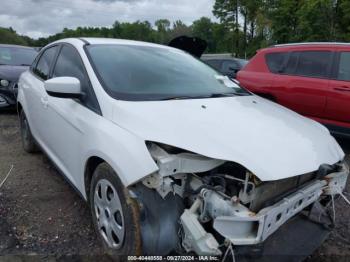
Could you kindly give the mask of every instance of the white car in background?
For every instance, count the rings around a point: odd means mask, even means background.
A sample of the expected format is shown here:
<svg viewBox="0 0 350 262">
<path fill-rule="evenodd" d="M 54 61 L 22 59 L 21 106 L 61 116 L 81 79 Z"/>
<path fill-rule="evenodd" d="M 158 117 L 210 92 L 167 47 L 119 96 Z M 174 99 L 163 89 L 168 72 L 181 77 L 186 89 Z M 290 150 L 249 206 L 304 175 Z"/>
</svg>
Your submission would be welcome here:
<svg viewBox="0 0 350 262">
<path fill-rule="evenodd" d="M 44 151 L 62 173 L 90 205 L 95 228 L 108 251 L 115 255 L 124 254 L 131 255 L 144 254 L 163 255 L 175 252 L 179 254 L 221 255 L 232 245 L 237 251 L 241 247 L 254 247 L 278 235 L 278 229 L 303 213 L 321 212 L 333 196 L 344 189 L 349 170 L 343 161 L 344 153 L 326 128 L 283 107 L 254 95 L 187 53 L 174 48 L 148 43 L 115 39 L 79 38 L 56 41 L 43 48 L 29 71 L 22 74 L 19 83 L 18 106 L 23 146 L 27 152 Z M 289 233 L 297 232 L 295 227 Z"/>
</svg>

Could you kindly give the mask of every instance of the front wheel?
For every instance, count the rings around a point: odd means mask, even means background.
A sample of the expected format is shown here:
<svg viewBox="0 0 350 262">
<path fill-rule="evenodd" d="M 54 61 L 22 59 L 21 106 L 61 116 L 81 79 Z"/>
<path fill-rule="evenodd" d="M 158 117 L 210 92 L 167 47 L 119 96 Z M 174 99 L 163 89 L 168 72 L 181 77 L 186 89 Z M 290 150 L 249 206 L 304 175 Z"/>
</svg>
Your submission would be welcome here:
<svg viewBox="0 0 350 262">
<path fill-rule="evenodd" d="M 111 256 L 126 255 L 139 255 L 142 253 L 141 248 L 140 222 L 138 205 L 135 199 L 131 198 L 128 191 L 123 185 L 114 170 L 106 163 L 101 163 L 96 169 L 93 174 L 90 190 L 90 204 L 94 226 L 96 231 L 106 250 Z"/>
<path fill-rule="evenodd" d="M 22 144 L 24 150 L 29 153 L 35 153 L 39 151 L 39 149 L 33 136 L 32 135 L 26 116 L 23 110 L 21 110 L 20 115 L 20 129 Z"/>
</svg>

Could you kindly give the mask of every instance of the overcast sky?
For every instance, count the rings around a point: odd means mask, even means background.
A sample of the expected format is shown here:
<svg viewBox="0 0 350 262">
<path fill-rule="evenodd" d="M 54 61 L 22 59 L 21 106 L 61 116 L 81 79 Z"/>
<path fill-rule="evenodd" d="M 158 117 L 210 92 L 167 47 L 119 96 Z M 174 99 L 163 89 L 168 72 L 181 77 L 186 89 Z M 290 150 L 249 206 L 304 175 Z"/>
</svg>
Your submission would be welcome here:
<svg viewBox="0 0 350 262">
<path fill-rule="evenodd" d="M 111 26 L 115 20 L 133 22 L 137 20 L 147 20 L 153 23 L 156 19 L 165 18 L 174 21 L 179 19 L 188 24 L 201 17 L 205 16 L 213 18 L 212 9 L 215 0 L 0 0 L 0 27 L 11 27 L 19 33 L 35 38 L 46 36 L 60 32 L 64 27 L 71 28 L 75 28 L 79 26 Z"/>
</svg>

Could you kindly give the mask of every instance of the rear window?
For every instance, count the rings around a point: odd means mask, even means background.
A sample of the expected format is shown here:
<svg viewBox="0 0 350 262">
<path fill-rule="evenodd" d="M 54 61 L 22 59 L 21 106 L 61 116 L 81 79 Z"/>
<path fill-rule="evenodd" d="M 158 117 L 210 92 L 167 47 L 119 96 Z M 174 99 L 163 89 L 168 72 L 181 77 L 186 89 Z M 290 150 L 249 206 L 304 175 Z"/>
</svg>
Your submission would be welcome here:
<svg viewBox="0 0 350 262">
<path fill-rule="evenodd" d="M 269 53 L 265 55 L 267 65 L 269 69 L 272 73 L 281 73 L 283 66 L 285 62 L 286 56 L 287 58 L 287 53 L 285 52 L 275 52 L 273 53 Z"/>
</svg>

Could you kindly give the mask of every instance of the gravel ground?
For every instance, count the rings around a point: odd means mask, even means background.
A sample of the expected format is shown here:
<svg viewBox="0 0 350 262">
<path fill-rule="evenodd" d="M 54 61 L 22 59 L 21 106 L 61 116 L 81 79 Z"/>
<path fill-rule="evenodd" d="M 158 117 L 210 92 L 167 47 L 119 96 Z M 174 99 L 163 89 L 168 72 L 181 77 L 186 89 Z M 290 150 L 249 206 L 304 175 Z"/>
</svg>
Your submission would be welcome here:
<svg viewBox="0 0 350 262">
<path fill-rule="evenodd" d="M 23 151 L 19 134 L 17 115 L 13 112 L 0 113 L 0 182 L 3 179 L 13 164 L 13 169 L 5 184 L 0 191 L 0 255 L 10 256 L 15 255 L 39 255 L 45 257 L 63 258 L 65 262 L 69 256 L 74 262 L 76 254 L 88 261 L 94 261 L 97 255 L 101 261 L 101 250 L 96 239 L 90 217 L 89 207 L 52 166 L 47 158 L 42 154 L 28 154 Z"/>
<path fill-rule="evenodd" d="M 7 181 L 0 191 L 0 261 L 9 261 L 14 259 L 18 261 L 33 261 L 29 258 L 40 258 L 46 261 L 110 261 L 103 254 L 94 233 L 87 205 L 52 166 L 47 158 L 42 154 L 29 155 L 22 150 L 18 126 L 18 121 L 15 112 L 1 112 L 0 117 L 0 182 L 13 164 L 13 169 Z M 338 261 L 350 256 L 350 206 L 347 206 L 343 200 L 338 200 L 337 205 L 337 225 L 326 242 L 308 259 L 312 261 Z M 338 140 L 346 152 L 350 154 L 350 140 Z M 346 191 L 350 192 L 349 185 Z"/>
</svg>

